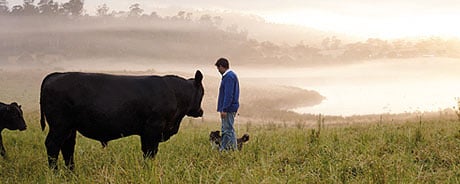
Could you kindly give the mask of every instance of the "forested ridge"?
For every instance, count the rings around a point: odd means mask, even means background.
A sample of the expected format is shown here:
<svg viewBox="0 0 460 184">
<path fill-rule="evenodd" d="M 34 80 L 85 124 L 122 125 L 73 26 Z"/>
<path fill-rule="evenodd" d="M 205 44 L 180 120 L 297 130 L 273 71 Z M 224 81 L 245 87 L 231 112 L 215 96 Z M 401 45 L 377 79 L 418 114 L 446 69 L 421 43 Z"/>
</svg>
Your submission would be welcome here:
<svg viewBox="0 0 460 184">
<path fill-rule="evenodd" d="M 146 13 L 139 4 L 132 4 L 127 11 L 113 11 L 105 4 L 98 7 L 96 15 L 84 14 L 83 1 L 79 0 L 71 0 L 65 3 L 59 3 L 48 0 L 41 0 L 37 2 L 30 0 L 25 0 L 23 5 L 16 5 L 10 8 L 6 0 L 0 0 L 0 62 L 12 64 L 24 64 L 47 65 L 66 60 L 82 60 L 102 58 L 115 62 L 128 59 L 134 62 L 169 62 L 194 63 L 212 60 L 218 57 L 225 56 L 230 58 L 237 64 L 261 65 L 265 64 L 276 65 L 310 66 L 314 65 L 351 63 L 363 60 L 394 58 L 439 57 L 445 57 L 456 58 L 460 57 L 460 40 L 453 38 L 430 37 L 413 40 L 406 39 L 386 40 L 375 38 L 370 38 L 365 41 L 359 42 L 346 43 L 336 36 L 323 37 L 320 44 L 309 43 L 301 40 L 296 44 L 283 44 L 270 41 L 260 41 L 250 37 L 247 30 L 237 25 L 224 26 L 225 19 L 210 14 L 196 15 L 191 12 L 179 11 L 175 16 L 164 16 L 154 12 Z"/>
</svg>

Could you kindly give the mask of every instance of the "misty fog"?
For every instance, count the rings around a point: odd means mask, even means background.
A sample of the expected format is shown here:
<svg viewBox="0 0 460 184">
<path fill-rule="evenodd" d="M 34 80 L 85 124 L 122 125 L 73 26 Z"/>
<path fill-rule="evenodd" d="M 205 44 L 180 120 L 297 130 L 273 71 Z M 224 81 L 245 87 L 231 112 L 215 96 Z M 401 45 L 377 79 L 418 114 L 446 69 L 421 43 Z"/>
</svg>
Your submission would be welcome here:
<svg viewBox="0 0 460 184">
<path fill-rule="evenodd" d="M 436 111 L 450 108 L 456 104 L 454 97 L 460 96 L 460 88 L 455 83 L 459 78 L 460 40 L 437 37 L 387 40 L 376 38 L 370 38 L 364 41 L 354 40 L 339 34 L 326 33 L 312 29 L 268 23 L 256 17 L 228 13 L 212 14 L 212 11 L 202 11 L 201 14 L 181 11 L 177 15 L 167 16 L 152 14 L 138 14 L 132 15 L 128 12 L 101 16 L 72 16 L 66 15 L 46 16 L 0 15 L 0 70 L 3 79 L 0 83 L 4 95 L 1 100 L 25 100 L 33 107 L 28 110 L 35 110 L 37 105 L 38 86 L 42 77 L 52 71 L 73 71 L 100 72 L 131 75 L 152 75 L 174 74 L 187 77 L 197 70 L 203 71 L 205 75 L 206 95 L 204 105 L 207 112 L 214 113 L 217 89 L 220 76 L 213 63 L 220 57 L 228 57 L 232 67 L 240 76 L 242 88 L 242 115 L 263 118 L 283 118 L 288 115 L 297 118 L 292 112 L 308 114 L 344 115 Z"/>
</svg>

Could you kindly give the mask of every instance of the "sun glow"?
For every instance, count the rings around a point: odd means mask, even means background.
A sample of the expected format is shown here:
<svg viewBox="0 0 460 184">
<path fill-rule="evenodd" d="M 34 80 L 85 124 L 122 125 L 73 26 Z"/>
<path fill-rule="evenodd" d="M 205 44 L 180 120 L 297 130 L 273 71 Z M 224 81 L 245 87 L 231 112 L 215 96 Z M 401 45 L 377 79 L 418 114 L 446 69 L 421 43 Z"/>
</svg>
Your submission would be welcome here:
<svg viewBox="0 0 460 184">
<path fill-rule="evenodd" d="M 412 37 L 434 36 L 449 37 L 460 37 L 460 25 L 451 21 L 455 20 L 460 20 L 460 14 L 447 13 L 431 14 L 421 14 L 381 17 L 371 16 L 373 17 L 353 16 L 335 13 L 328 13 L 317 11 L 310 11 L 295 11 L 283 12 L 261 13 L 266 20 L 274 23 L 289 24 L 315 28 L 319 30 L 343 33 L 363 37 L 393 38 Z"/>
</svg>

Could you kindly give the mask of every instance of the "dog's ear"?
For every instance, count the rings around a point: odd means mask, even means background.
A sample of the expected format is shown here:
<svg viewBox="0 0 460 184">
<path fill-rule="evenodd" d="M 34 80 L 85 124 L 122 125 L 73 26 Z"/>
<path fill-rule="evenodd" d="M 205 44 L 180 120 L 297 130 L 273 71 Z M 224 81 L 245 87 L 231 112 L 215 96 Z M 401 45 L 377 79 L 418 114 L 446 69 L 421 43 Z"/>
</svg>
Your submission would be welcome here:
<svg viewBox="0 0 460 184">
<path fill-rule="evenodd" d="M 242 141 L 245 142 L 247 142 L 249 139 L 249 135 L 248 134 L 244 134 L 242 137 Z"/>
</svg>

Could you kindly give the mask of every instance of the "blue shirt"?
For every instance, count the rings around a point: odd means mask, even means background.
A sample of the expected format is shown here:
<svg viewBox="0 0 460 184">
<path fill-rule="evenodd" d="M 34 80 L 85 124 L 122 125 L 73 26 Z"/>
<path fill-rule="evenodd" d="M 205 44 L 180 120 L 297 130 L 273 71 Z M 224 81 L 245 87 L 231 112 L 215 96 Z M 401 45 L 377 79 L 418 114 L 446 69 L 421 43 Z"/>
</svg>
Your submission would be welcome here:
<svg viewBox="0 0 460 184">
<path fill-rule="evenodd" d="M 237 112 L 239 107 L 239 83 L 238 79 L 236 75 L 233 71 L 229 69 L 223 75 L 219 90 L 218 102 L 217 111 L 220 112 Z"/>
</svg>

